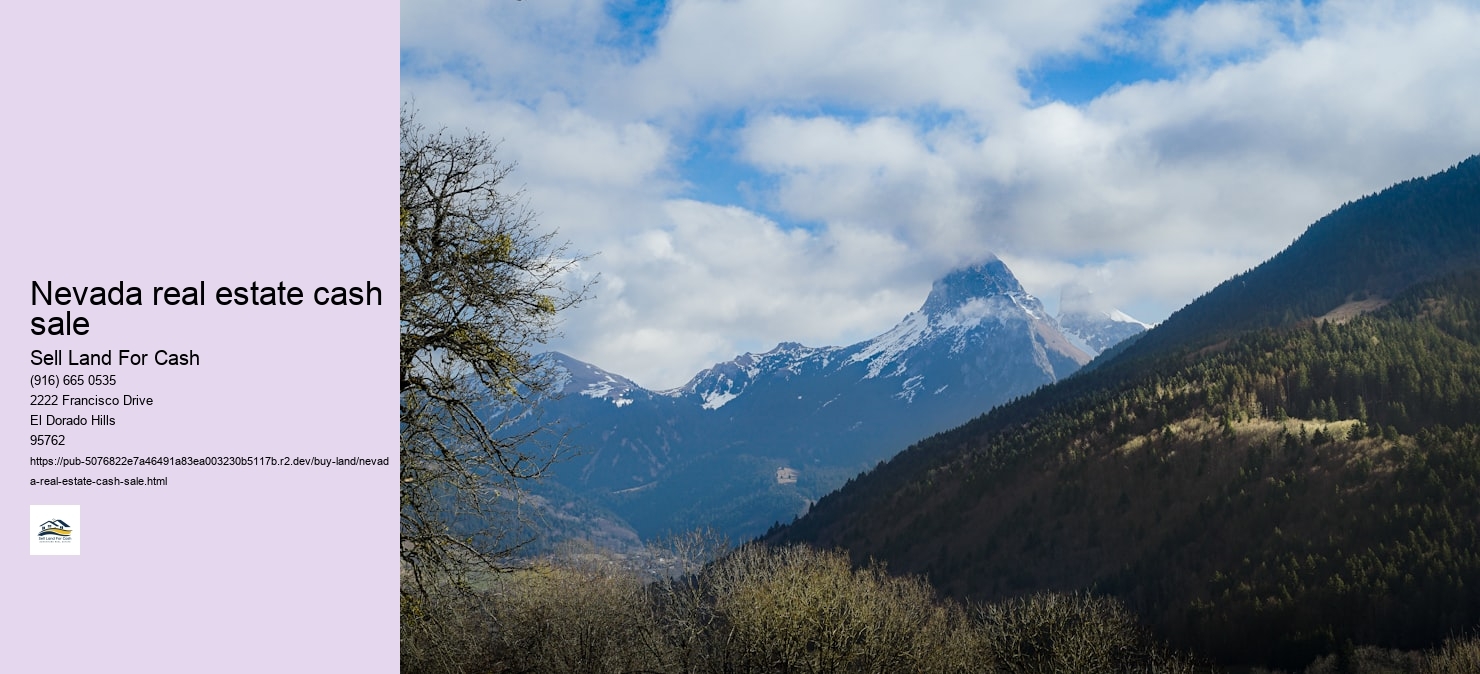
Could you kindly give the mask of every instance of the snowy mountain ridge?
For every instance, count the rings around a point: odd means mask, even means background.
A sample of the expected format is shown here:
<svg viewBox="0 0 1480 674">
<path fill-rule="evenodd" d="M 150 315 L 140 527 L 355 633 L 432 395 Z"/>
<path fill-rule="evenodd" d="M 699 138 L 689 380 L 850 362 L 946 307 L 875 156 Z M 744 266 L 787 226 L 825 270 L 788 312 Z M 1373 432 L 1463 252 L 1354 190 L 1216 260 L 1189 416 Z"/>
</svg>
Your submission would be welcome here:
<svg viewBox="0 0 1480 674">
<path fill-rule="evenodd" d="M 855 474 L 926 436 L 958 425 L 1002 403 L 1078 371 L 1118 330 L 1139 331 L 1142 325 L 1115 314 L 1082 312 L 1056 319 L 1018 281 L 999 259 L 954 270 L 934 282 L 922 305 L 881 335 L 847 346 L 811 347 L 787 341 L 764 353 L 745 353 L 700 371 L 681 387 L 655 393 L 627 379 L 562 354 L 552 354 L 566 396 L 548 403 L 547 416 L 560 420 L 576 458 L 555 468 L 552 478 L 565 488 L 603 505 L 645 537 L 711 525 L 740 540 L 756 535 L 776 521 L 786 521 Z"/>
<path fill-rule="evenodd" d="M 1092 355 L 1096 355 L 1130 337 L 1140 333 L 1152 327 L 1112 307 L 1103 307 L 1091 291 L 1077 284 L 1065 287 L 1061 293 L 1058 321 L 1064 334 Z"/>
<path fill-rule="evenodd" d="M 555 393 L 567 393 L 572 392 L 587 397 L 607 400 L 619 407 L 632 403 L 632 399 L 628 395 L 634 392 L 651 393 L 629 379 L 612 373 L 559 352 L 549 352 L 540 356 L 551 361 L 556 377 L 554 389 Z"/>
<path fill-rule="evenodd" d="M 644 389 L 628 379 L 559 353 L 559 364 L 569 372 L 569 379 L 578 383 L 579 395 L 608 400 L 619 407 L 631 403 L 630 393 L 636 389 L 650 395 L 697 399 L 704 410 L 716 410 L 739 398 L 750 386 L 764 377 L 788 377 L 811 373 L 833 373 L 858 363 L 867 365 L 860 379 L 907 377 L 913 379 L 895 397 L 912 402 L 924 379 L 911 373 L 911 357 L 942 343 L 947 353 L 958 355 L 989 338 L 991 331 L 1023 320 L 1035 324 L 1035 332 L 1061 333 L 1063 340 L 1055 340 L 1051 333 L 1045 342 L 1057 342 L 1064 355 L 1081 364 L 1119 341 L 1151 327 L 1115 309 L 1101 310 L 1090 308 L 1091 294 L 1084 289 L 1065 290 L 1058 319 L 1050 316 L 1039 299 L 1025 291 L 1000 258 L 992 257 L 982 263 L 957 269 L 935 282 L 924 304 L 889 330 L 869 340 L 847 346 L 810 347 L 796 342 L 782 342 L 768 352 L 743 354 L 700 371 L 681 387 L 658 391 Z"/>
</svg>

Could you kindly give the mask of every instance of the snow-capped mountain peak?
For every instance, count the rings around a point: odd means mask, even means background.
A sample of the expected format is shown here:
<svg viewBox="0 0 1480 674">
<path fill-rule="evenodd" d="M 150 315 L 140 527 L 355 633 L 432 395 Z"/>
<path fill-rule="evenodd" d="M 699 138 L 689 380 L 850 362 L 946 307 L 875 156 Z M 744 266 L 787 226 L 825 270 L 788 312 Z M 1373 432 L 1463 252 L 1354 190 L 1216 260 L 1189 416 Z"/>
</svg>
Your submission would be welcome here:
<svg viewBox="0 0 1480 674">
<path fill-rule="evenodd" d="M 632 403 L 629 393 L 642 390 L 640 386 L 628 379 L 558 352 L 550 352 L 545 356 L 551 359 L 557 371 L 557 391 L 566 394 L 574 393 L 593 398 L 608 400 L 618 407 Z"/>
<path fill-rule="evenodd" d="M 992 256 L 983 262 L 953 270 L 933 283 L 931 291 L 919 312 L 930 316 L 947 315 L 974 301 L 996 296 L 1019 297 L 1029 297 L 1016 278 L 1000 259 Z"/>
<path fill-rule="evenodd" d="M 1082 285 L 1075 283 L 1064 287 L 1061 292 L 1059 315 L 1057 319 L 1065 335 L 1079 347 L 1092 355 L 1096 355 L 1128 338 L 1143 332 L 1151 327 L 1115 308 L 1106 306 L 1094 296 L 1093 292 Z"/>
<path fill-rule="evenodd" d="M 889 331 L 861 345 L 861 349 L 850 356 L 849 362 L 868 362 L 867 378 L 902 375 L 908 371 L 909 353 L 933 344 L 944 343 L 949 353 L 959 354 L 981 338 L 977 333 L 984 327 L 1018 321 L 1051 321 L 1040 301 L 1025 291 L 1005 264 L 994 256 L 983 262 L 954 270 L 933 283 L 931 292 L 919 310 L 910 314 Z"/>
<path fill-rule="evenodd" d="M 782 342 L 771 350 L 760 354 L 746 353 L 726 362 L 719 363 L 696 374 L 685 386 L 666 393 L 670 395 L 695 395 L 701 398 L 705 409 L 718 409 L 737 397 L 760 377 L 776 374 L 786 377 L 797 375 L 808 369 L 825 368 L 832 360 L 831 355 L 838 347 L 810 347 L 794 342 Z"/>
</svg>

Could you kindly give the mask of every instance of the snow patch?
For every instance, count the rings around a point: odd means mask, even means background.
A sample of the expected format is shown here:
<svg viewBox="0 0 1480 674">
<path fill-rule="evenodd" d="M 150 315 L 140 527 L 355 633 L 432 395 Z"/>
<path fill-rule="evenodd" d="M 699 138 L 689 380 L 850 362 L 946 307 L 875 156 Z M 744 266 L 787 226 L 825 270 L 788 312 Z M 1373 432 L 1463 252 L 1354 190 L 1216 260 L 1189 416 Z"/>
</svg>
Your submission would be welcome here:
<svg viewBox="0 0 1480 674">
<path fill-rule="evenodd" d="M 624 396 L 633 390 L 632 386 L 625 384 L 608 374 L 603 376 L 602 380 L 588 384 L 579 394 L 585 396 L 600 399 L 606 399 L 619 408 L 631 404 L 633 400 Z"/>
<path fill-rule="evenodd" d="M 588 385 L 588 387 L 579 393 L 588 397 L 599 398 L 607 396 L 613 389 L 612 385 L 616 382 L 608 377 L 606 381 Z"/>
<path fill-rule="evenodd" d="M 1117 309 L 1113 309 L 1108 313 L 1110 320 L 1117 322 L 1130 323 L 1139 325 L 1148 330 L 1154 326 L 1140 321 L 1124 313 Z"/>
<path fill-rule="evenodd" d="M 727 403 L 738 397 L 739 393 L 727 392 L 711 392 L 703 393 L 703 401 L 702 408 L 711 410 L 717 409 L 723 406 Z"/>
<path fill-rule="evenodd" d="M 1101 351 L 1092 346 L 1077 332 L 1066 329 L 1061 329 L 1060 332 L 1072 345 L 1092 357 L 1098 355 Z"/>
<path fill-rule="evenodd" d="M 865 379 L 877 378 L 886 367 L 909 349 L 925 340 L 933 332 L 930 319 L 922 312 L 913 312 L 891 330 L 868 342 L 862 350 L 850 357 L 849 362 L 859 362 L 868 361 L 869 367 Z"/>
<path fill-rule="evenodd" d="M 924 377 L 920 375 L 916 375 L 908 378 L 902 383 L 901 391 L 891 396 L 897 399 L 903 399 L 908 403 L 912 403 L 916 395 L 923 386 Z"/>
</svg>

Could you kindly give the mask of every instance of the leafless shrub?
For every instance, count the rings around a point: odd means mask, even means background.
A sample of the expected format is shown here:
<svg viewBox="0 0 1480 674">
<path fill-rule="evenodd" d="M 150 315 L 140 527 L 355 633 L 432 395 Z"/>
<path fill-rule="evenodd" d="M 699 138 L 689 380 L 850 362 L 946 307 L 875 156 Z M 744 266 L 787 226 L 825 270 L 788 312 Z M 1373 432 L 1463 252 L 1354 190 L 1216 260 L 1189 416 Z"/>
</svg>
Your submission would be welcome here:
<svg viewBox="0 0 1480 674">
<path fill-rule="evenodd" d="M 1480 634 L 1462 638 L 1450 639 L 1437 651 L 1426 657 L 1420 671 L 1424 674 L 1472 674 L 1480 671 Z"/>
<path fill-rule="evenodd" d="M 413 671 L 458 671 L 542 673 L 609 672 L 830 674 L 916 672 L 927 674 L 963 674 L 979 672 L 1196 672 L 1193 666 L 1162 648 L 1114 601 L 1082 595 L 1043 594 L 1000 604 L 968 609 L 957 602 L 940 599 L 922 578 L 890 576 L 881 565 L 854 568 L 845 553 L 797 546 L 778 548 L 753 545 L 740 548 L 689 576 L 663 576 L 591 550 L 574 551 L 525 571 L 501 574 L 486 583 L 478 605 L 448 604 L 461 612 L 447 623 L 458 625 L 460 633 L 431 644 L 457 653 L 420 652 L 427 667 Z"/>
<path fill-rule="evenodd" d="M 1123 606 L 1111 599 L 1083 594 L 1040 593 L 1032 596 L 985 606 L 977 609 L 982 637 L 994 654 L 997 671 L 1014 673 L 1081 672 L 1169 672 L 1198 671 L 1195 665 L 1160 646 Z"/>
</svg>

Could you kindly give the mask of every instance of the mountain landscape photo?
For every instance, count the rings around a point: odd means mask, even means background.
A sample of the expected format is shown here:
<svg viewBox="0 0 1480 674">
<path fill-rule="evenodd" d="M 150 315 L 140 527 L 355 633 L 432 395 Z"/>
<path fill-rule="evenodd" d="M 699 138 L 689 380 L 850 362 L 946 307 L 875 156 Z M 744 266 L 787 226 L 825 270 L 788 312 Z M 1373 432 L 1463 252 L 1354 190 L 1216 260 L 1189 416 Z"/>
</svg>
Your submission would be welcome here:
<svg viewBox="0 0 1480 674">
<path fill-rule="evenodd" d="M 844 347 L 810 347 L 791 342 L 703 369 L 682 387 L 658 392 L 559 353 L 550 353 L 565 395 L 547 404 L 572 447 L 590 448 L 555 468 L 551 480 L 567 501 L 567 520 L 594 518 L 622 532 L 606 546 L 626 552 L 673 534 L 705 528 L 730 538 L 844 551 L 856 566 L 883 562 L 892 573 L 919 575 L 948 598 L 989 604 L 1046 591 L 1112 596 L 1169 643 L 1220 663 L 1299 670 L 1344 648 L 1390 649 L 1395 653 L 1434 648 L 1480 622 L 1480 274 L 1480 156 L 1440 173 L 1404 182 L 1336 209 L 1268 261 L 1228 279 L 1153 328 L 1098 304 L 1080 288 L 1066 288 L 1053 318 L 995 257 L 936 279 L 921 307 L 875 338 Z M 595 540 L 590 526 L 566 531 Z"/>
<path fill-rule="evenodd" d="M 1468 1 L 1240 0 L 989 2 L 551 0 L 484 4 L 410 3 L 402 7 L 402 672 L 449 674 L 504 672 L 1020 673 L 1445 674 L 1480 672 L 1480 77 L 1480 6 Z"/>
</svg>

